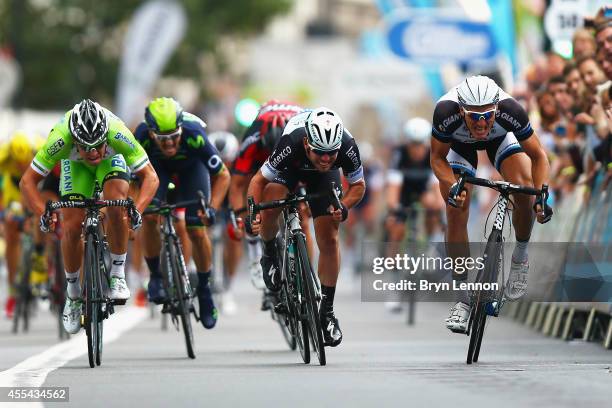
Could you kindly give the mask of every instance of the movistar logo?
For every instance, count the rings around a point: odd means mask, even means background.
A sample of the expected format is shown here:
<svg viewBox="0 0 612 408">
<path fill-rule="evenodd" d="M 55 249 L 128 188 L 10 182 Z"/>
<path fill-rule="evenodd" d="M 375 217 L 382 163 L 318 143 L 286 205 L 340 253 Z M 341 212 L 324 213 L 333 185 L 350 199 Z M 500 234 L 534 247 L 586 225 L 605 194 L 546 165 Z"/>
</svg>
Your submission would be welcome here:
<svg viewBox="0 0 612 408">
<path fill-rule="evenodd" d="M 192 137 L 187 139 L 187 144 L 193 148 L 198 148 L 202 147 L 205 143 L 204 139 L 202 135 L 197 135 L 197 137 Z"/>
</svg>

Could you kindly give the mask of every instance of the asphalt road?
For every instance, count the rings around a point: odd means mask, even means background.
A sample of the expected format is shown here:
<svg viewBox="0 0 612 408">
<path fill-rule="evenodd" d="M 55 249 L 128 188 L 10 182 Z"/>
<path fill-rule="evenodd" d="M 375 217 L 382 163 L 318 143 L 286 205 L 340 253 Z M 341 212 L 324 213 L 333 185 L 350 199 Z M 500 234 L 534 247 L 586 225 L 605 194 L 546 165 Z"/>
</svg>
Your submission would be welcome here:
<svg viewBox="0 0 612 408">
<path fill-rule="evenodd" d="M 597 345 L 576 341 L 568 343 L 544 337 L 508 319 L 495 319 L 487 328 L 479 363 L 471 366 L 465 364 L 468 337 L 449 333 L 442 324 L 448 309 L 448 304 L 423 303 L 418 305 L 417 326 L 409 327 L 404 324 L 404 315 L 390 315 L 380 303 L 360 303 L 358 285 L 349 278 L 342 278 L 335 308 L 344 333 L 344 342 L 335 349 L 327 348 L 328 366 L 304 365 L 298 353 L 288 350 L 276 325 L 267 314 L 259 311 L 259 295 L 244 278 L 237 283 L 238 314 L 231 316 L 222 315 L 216 328 L 211 330 L 195 326 L 196 360 L 187 359 L 182 334 L 172 330 L 162 331 L 159 316 L 151 318 L 148 309 L 126 306 L 105 324 L 105 343 L 102 367 L 89 369 L 83 333 L 68 341 L 58 342 L 55 322 L 47 312 L 40 312 L 28 334 L 16 336 L 10 333 L 7 319 L 0 321 L 0 386 L 69 386 L 70 403 L 52 406 L 125 407 L 177 407 L 190 406 L 235 407 L 309 406 L 328 407 L 460 406 L 533 407 L 606 407 L 612 399 L 612 353 Z"/>
</svg>

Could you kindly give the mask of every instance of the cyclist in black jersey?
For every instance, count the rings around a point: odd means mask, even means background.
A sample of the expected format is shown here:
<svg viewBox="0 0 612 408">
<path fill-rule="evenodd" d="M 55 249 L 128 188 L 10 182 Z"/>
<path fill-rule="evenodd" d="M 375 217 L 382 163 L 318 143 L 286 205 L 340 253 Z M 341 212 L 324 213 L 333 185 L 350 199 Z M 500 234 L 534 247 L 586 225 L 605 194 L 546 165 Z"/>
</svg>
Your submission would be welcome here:
<svg viewBox="0 0 612 408">
<path fill-rule="evenodd" d="M 324 193 L 330 190 L 332 181 L 340 187 L 340 168 L 350 185 L 341 200 L 341 208 L 334 211 L 331 199 L 327 196 L 308 201 L 313 216 L 316 241 L 320 251 L 318 270 L 321 283 L 322 297 L 320 311 L 325 343 L 335 347 L 342 341 L 342 333 L 333 310 L 333 301 L 340 265 L 338 230 L 340 222 L 345 221 L 348 215 L 348 210 L 361 200 L 365 191 L 365 184 L 362 165 L 357 144 L 336 113 L 326 108 L 320 108 L 301 113 L 291 118 L 285 127 L 283 134 L 271 155 L 250 182 L 248 194 L 254 198 L 255 203 L 283 198 L 297 187 L 298 182 L 303 182 L 308 193 Z M 280 287 L 279 263 L 275 252 L 275 236 L 278 230 L 277 219 L 281 209 L 261 211 L 247 228 L 260 235 L 264 243 L 264 253 L 261 260 L 264 280 L 269 290 L 278 291 Z"/>
<path fill-rule="evenodd" d="M 424 229 L 428 239 L 435 231 L 435 226 L 441 224 L 440 215 L 442 208 L 438 200 L 432 199 L 431 191 L 435 188 L 437 194 L 437 181 L 433 175 L 430 164 L 430 154 L 429 149 L 431 133 L 431 123 L 423 118 L 416 117 L 407 121 L 404 127 L 404 142 L 396 146 L 393 151 L 386 179 L 386 200 L 388 212 L 385 222 L 388 243 L 386 256 L 394 256 L 399 250 L 400 243 L 404 240 L 407 230 L 406 220 L 416 223 L 418 216 L 418 211 L 424 210 Z M 401 312 L 402 304 L 398 301 L 390 300 L 385 303 L 385 307 L 392 312 Z"/>
<path fill-rule="evenodd" d="M 546 153 L 532 127 L 526 112 L 516 100 L 499 88 L 493 80 L 483 75 L 468 78 L 441 98 L 436 105 L 433 117 L 431 161 L 432 168 L 440 183 L 440 190 L 447 203 L 447 254 L 452 257 L 468 257 L 469 253 L 467 227 L 471 186 L 466 186 L 463 191 L 457 191 L 455 172 L 464 171 L 474 177 L 477 166 L 477 150 L 486 150 L 489 159 L 505 180 L 512 183 L 541 189 L 543 184 L 547 184 L 549 177 L 549 164 Z M 547 222 L 552 216 L 552 209 L 547 205 L 542 205 L 540 197 L 534 204 L 531 196 L 513 195 L 514 204 L 513 219 L 517 244 L 512 255 L 511 269 L 505 295 L 508 300 L 515 300 L 524 295 L 527 285 L 528 260 L 527 247 L 533 224 L 532 205 L 539 223 Z M 469 297 L 467 291 L 456 291 L 457 299 L 446 322 L 448 328 L 456 332 L 465 331 L 469 317 Z M 453 273 L 453 280 L 466 280 L 466 274 Z"/>
</svg>

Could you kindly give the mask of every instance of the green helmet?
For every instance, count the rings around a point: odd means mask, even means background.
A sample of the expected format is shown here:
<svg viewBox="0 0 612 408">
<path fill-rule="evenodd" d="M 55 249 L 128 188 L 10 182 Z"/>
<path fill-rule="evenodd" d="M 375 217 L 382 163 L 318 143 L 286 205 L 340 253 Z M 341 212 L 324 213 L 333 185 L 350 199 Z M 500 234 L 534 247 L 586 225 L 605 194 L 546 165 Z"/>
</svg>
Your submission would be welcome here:
<svg viewBox="0 0 612 408">
<path fill-rule="evenodd" d="M 172 98 L 165 97 L 161 97 L 155 99 L 149 103 L 145 110 L 145 120 L 150 130 L 156 133 L 164 133 L 176 130 L 183 124 L 183 109 L 179 103 Z"/>
</svg>

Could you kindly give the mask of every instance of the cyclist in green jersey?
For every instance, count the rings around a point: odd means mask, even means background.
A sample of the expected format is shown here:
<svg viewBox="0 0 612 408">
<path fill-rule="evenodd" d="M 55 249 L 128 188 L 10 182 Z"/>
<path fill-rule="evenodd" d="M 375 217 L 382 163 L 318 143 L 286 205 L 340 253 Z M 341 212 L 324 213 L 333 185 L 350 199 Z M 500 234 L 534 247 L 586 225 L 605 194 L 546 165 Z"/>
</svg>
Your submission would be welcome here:
<svg viewBox="0 0 612 408">
<path fill-rule="evenodd" d="M 54 214 L 49 218 L 45 217 L 45 202 L 36 186 L 53 168 L 61 160 L 60 192 L 62 200 L 79 200 L 92 197 L 96 183 L 100 184 L 105 199 L 127 199 L 129 184 L 129 172 L 134 173 L 142 180 L 140 194 L 135 203 L 136 210 L 130 213 L 130 227 L 137 230 L 142 224 L 141 213 L 151 200 L 157 189 L 159 181 L 146 153 L 123 122 L 111 112 L 87 98 L 65 114 L 52 130 L 44 146 L 39 150 L 20 181 L 20 189 L 31 211 L 40 217 L 40 227 L 45 233 L 53 230 L 58 217 Z M 85 213 L 83 209 L 69 208 L 62 210 L 62 225 L 63 235 L 61 243 L 67 282 L 67 299 L 63 314 L 64 326 L 69 333 L 79 332 L 82 301 L 79 279 L 83 252 L 83 243 L 81 239 L 82 224 Z M 128 224 L 125 209 L 120 207 L 108 207 L 106 214 L 108 218 L 107 231 L 111 255 L 110 284 L 110 299 L 126 300 L 131 296 L 125 281 L 124 266 L 127 252 L 128 234 Z"/>
</svg>

